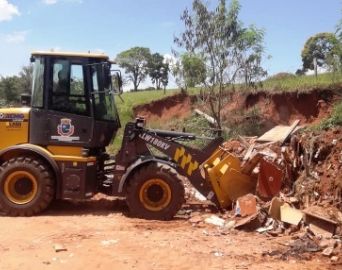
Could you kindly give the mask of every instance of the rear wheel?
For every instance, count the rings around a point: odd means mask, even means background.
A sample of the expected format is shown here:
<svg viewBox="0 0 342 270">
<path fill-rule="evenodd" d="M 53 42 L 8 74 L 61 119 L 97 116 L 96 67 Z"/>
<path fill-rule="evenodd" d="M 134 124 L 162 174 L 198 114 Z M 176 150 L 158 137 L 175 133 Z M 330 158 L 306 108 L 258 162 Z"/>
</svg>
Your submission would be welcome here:
<svg viewBox="0 0 342 270">
<path fill-rule="evenodd" d="M 13 216 L 30 216 L 38 213 L 47 208 L 54 196 L 54 179 L 48 166 L 43 162 L 32 157 L 16 157 L 7 161 L 0 166 L 0 209 L 8 215 Z"/>
<path fill-rule="evenodd" d="M 167 220 L 172 219 L 174 215 L 178 212 L 184 202 L 184 187 L 181 179 L 178 173 L 172 167 L 159 163 L 153 163 L 139 169 L 129 180 L 126 197 L 129 208 L 132 215 L 141 218 L 159 220 Z"/>
</svg>

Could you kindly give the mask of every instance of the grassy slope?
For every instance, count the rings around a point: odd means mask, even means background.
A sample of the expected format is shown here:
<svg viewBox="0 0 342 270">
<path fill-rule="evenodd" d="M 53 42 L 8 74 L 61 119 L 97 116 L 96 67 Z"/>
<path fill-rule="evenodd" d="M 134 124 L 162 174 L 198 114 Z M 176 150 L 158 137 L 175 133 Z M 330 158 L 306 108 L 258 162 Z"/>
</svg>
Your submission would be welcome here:
<svg viewBox="0 0 342 270">
<path fill-rule="evenodd" d="M 229 87 L 226 89 L 233 88 L 238 91 L 253 92 L 263 91 L 268 92 L 274 93 L 279 92 L 309 92 L 315 89 L 335 89 L 338 87 L 342 87 L 342 73 L 338 74 L 327 73 L 318 75 L 317 80 L 314 75 L 302 76 L 296 76 L 284 78 L 269 78 L 258 84 L 257 84 L 255 88 L 248 88 L 243 84 L 237 84 Z M 199 94 L 200 88 L 191 88 L 187 91 L 192 95 Z"/>
<path fill-rule="evenodd" d="M 342 74 L 320 74 L 317 79 L 313 76 L 299 76 L 282 79 L 268 79 L 256 88 L 247 88 L 243 85 L 235 85 L 235 90 L 240 91 L 252 92 L 259 91 L 264 91 L 273 93 L 278 92 L 308 92 L 315 89 L 335 89 L 342 86 Z M 165 95 L 163 91 L 154 91 L 156 90 L 148 91 L 128 92 L 122 94 L 123 102 L 117 97 L 116 102 L 121 121 L 122 127 L 111 146 L 109 146 L 108 151 L 113 153 L 117 151 L 121 145 L 123 130 L 126 123 L 134 118 L 132 108 L 140 104 L 150 103 L 152 101 L 160 99 L 166 96 L 177 94 L 180 91 L 172 89 L 174 90 L 167 90 Z M 199 94 L 201 88 L 190 88 L 187 92 L 191 95 L 195 95 Z"/>
<path fill-rule="evenodd" d="M 337 86 L 341 86 L 342 82 L 342 74 L 334 74 L 329 73 L 325 74 L 320 74 L 317 78 L 313 75 L 307 76 L 299 76 L 287 78 L 283 80 L 271 79 L 265 80 L 263 83 L 262 90 L 267 91 L 271 91 L 284 92 L 282 91 L 291 92 L 308 92 L 314 89 L 319 89 L 336 88 Z"/>
</svg>

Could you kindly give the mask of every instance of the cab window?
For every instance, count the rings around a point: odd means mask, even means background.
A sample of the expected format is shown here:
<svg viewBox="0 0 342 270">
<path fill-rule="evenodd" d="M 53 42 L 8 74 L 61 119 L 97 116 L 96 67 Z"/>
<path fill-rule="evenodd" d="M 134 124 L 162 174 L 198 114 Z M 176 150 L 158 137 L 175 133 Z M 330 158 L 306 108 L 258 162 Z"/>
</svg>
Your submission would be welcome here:
<svg viewBox="0 0 342 270">
<path fill-rule="evenodd" d="M 113 93 L 112 93 L 111 89 L 107 89 L 104 85 L 104 76 L 105 76 L 102 65 L 94 65 L 91 67 L 92 81 L 92 87 L 91 92 L 93 99 L 95 118 L 98 120 L 102 120 L 113 121 L 117 119 L 117 113 L 115 105 Z"/>
<path fill-rule="evenodd" d="M 55 60 L 52 67 L 52 95 L 50 107 L 53 110 L 77 114 L 85 115 L 89 115 L 89 111 L 87 107 L 83 67 L 82 65 L 73 63 L 67 60 Z"/>
<path fill-rule="evenodd" d="M 35 60 L 34 64 L 33 73 L 33 83 L 32 90 L 33 88 L 32 99 L 32 105 L 33 107 L 42 108 L 43 106 L 43 102 L 44 94 L 43 96 L 44 78 L 44 60 L 38 57 Z"/>
</svg>

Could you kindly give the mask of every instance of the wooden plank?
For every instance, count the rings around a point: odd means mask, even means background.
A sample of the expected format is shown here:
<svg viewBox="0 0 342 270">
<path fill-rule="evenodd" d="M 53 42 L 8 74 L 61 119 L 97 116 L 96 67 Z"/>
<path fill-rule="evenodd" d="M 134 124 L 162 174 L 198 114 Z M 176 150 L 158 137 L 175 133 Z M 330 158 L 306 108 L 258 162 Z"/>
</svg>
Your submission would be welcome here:
<svg viewBox="0 0 342 270">
<path fill-rule="evenodd" d="M 196 109 L 194 110 L 196 114 L 203 116 L 208 122 L 214 125 L 218 124 L 217 123 L 215 119 L 207 114 L 198 109 Z"/>
<path fill-rule="evenodd" d="M 284 136 L 283 142 L 282 140 L 281 143 L 282 145 L 286 140 L 294 131 L 300 122 L 301 121 L 297 119 L 297 121 L 296 119 L 292 125 L 291 125 L 289 130 L 288 133 L 287 132 Z"/>
<path fill-rule="evenodd" d="M 281 125 L 276 126 L 270 130 L 268 131 L 256 140 L 258 142 L 279 142 L 282 144 L 284 143 L 291 133 L 295 130 L 298 125 L 300 121 L 301 120 L 296 120 L 291 126 L 287 126 Z"/>
<path fill-rule="evenodd" d="M 290 128 L 289 126 L 285 126 L 279 125 L 280 126 L 276 126 L 262 135 L 262 136 L 257 139 L 257 142 L 279 142 L 283 140 L 285 135 L 283 134 L 288 134 L 288 132 Z"/>
</svg>

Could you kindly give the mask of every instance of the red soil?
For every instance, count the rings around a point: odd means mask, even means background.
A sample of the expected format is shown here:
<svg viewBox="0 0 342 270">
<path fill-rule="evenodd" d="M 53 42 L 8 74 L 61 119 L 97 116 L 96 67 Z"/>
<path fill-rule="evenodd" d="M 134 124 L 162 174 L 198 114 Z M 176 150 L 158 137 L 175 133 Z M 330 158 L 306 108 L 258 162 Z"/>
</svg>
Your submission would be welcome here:
<svg viewBox="0 0 342 270">
<path fill-rule="evenodd" d="M 283 93 L 269 94 L 264 92 L 260 92 L 253 94 L 247 94 L 235 93 L 231 94 L 230 99 L 222 110 L 222 116 L 223 120 L 228 120 L 238 123 L 244 120 L 244 116 L 248 110 L 255 108 L 261 119 L 262 123 L 266 130 L 278 124 L 290 124 L 296 119 L 300 119 L 302 124 L 314 123 L 327 116 L 331 113 L 332 103 L 336 102 L 336 96 L 331 90 L 317 90 L 307 93 Z M 149 121 L 167 121 L 173 118 L 178 118 L 182 119 L 191 115 L 192 110 L 195 105 L 196 97 L 192 97 L 182 94 L 168 97 L 151 103 L 138 106 L 134 108 L 134 115 L 144 116 Z M 206 108 L 201 107 L 202 110 L 206 110 Z"/>
<path fill-rule="evenodd" d="M 295 120 L 300 119 L 302 123 L 312 123 L 327 116 L 331 113 L 331 103 L 333 103 L 335 99 L 333 92 L 329 91 L 313 91 L 309 93 L 285 93 L 270 95 L 263 93 L 251 94 L 246 97 L 244 104 L 246 109 L 256 106 L 257 108 L 265 118 L 278 124 L 289 124 Z"/>
<path fill-rule="evenodd" d="M 135 116 L 140 116 L 144 117 L 147 121 L 153 121 L 160 120 L 167 121 L 173 118 L 178 118 L 182 119 L 188 117 L 191 113 L 191 108 L 193 99 L 187 95 L 181 94 L 176 95 L 167 97 L 160 100 L 154 101 L 148 104 L 139 105 L 133 109 Z"/>
</svg>

